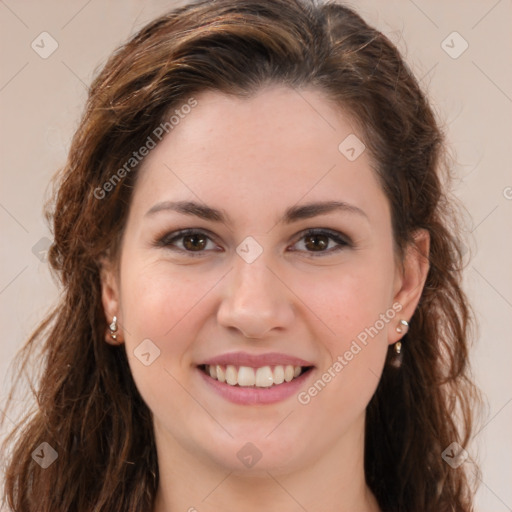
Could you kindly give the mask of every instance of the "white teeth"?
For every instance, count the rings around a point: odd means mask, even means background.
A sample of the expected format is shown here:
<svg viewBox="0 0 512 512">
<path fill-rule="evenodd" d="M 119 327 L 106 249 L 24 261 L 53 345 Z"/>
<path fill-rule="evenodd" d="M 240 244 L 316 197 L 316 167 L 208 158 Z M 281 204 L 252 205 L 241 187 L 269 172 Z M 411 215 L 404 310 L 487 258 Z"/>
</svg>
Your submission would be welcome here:
<svg viewBox="0 0 512 512">
<path fill-rule="evenodd" d="M 237 379 L 239 386 L 253 386 L 256 384 L 257 380 L 254 369 L 250 367 L 241 366 L 238 371 L 238 379 Z"/>
<path fill-rule="evenodd" d="M 284 367 L 280 365 L 274 368 L 274 374 L 273 381 L 274 379 L 274 384 L 282 384 L 284 381 Z"/>
<path fill-rule="evenodd" d="M 225 376 L 225 372 L 222 366 L 218 365 L 216 365 L 216 371 L 217 377 L 216 377 L 219 382 L 224 383 L 226 379 Z"/>
<path fill-rule="evenodd" d="M 273 367 L 267 366 L 256 368 L 243 366 L 237 367 L 233 365 L 221 366 L 223 365 L 206 365 L 205 370 L 210 377 L 219 381 L 233 386 L 269 388 L 274 385 L 278 385 L 284 382 L 289 382 L 302 374 L 302 367 L 290 365 L 278 365 Z"/>
<path fill-rule="evenodd" d="M 256 387 L 269 387 L 274 384 L 272 372 L 271 368 L 269 366 L 265 366 L 257 369 L 256 374 Z"/>
<path fill-rule="evenodd" d="M 237 382 L 238 374 L 237 370 L 234 366 L 230 365 L 229 364 L 226 368 L 226 382 L 231 385 L 236 385 L 238 381 Z"/>
</svg>

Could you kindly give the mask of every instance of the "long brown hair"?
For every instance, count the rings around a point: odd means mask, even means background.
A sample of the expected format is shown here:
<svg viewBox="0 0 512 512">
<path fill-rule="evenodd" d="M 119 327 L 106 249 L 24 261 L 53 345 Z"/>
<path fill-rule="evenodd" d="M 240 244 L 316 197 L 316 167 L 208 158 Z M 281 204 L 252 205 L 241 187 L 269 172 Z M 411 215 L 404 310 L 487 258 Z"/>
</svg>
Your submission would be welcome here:
<svg viewBox="0 0 512 512">
<path fill-rule="evenodd" d="M 391 206 L 392 224 L 397 254 L 401 256 L 419 227 L 430 232 L 430 267 L 423 293 L 404 340 L 403 364 L 398 369 L 391 365 L 391 350 L 378 388 L 367 409 L 365 476 L 383 511 L 436 512 L 472 510 L 472 484 L 463 466 L 453 470 L 440 455 L 454 441 L 466 447 L 472 432 L 471 409 L 479 394 L 469 378 L 468 349 L 473 315 L 460 284 L 464 253 L 454 221 L 453 199 L 448 199 L 443 180 L 451 175 L 445 163 L 443 135 L 424 94 L 394 45 L 350 9 L 335 3 L 318 4 L 308 0 L 203 0 L 176 9 L 150 22 L 114 53 L 91 84 L 86 108 L 60 175 L 56 197 L 47 215 L 53 226 L 54 240 L 48 260 L 62 282 L 63 292 L 60 302 L 31 337 L 19 355 L 21 368 L 27 370 L 31 355 L 38 354 L 41 373 L 36 392 L 37 407 L 11 434 L 4 445 L 10 446 L 5 484 L 7 502 L 15 512 L 150 511 L 159 481 L 151 413 L 136 389 L 123 347 L 110 346 L 104 340 L 107 323 L 100 299 L 100 261 L 106 254 L 115 261 L 139 165 L 123 173 L 118 171 L 177 106 L 185 104 L 191 96 L 210 89 L 247 98 L 267 84 L 283 84 L 292 88 L 311 87 L 322 92 L 355 118 L 375 164 L 375 171 Z M 44 470 L 30 456 L 45 441 L 59 454 L 57 460 Z M 104 186 L 117 173 L 118 180 L 111 187 Z"/>
</svg>

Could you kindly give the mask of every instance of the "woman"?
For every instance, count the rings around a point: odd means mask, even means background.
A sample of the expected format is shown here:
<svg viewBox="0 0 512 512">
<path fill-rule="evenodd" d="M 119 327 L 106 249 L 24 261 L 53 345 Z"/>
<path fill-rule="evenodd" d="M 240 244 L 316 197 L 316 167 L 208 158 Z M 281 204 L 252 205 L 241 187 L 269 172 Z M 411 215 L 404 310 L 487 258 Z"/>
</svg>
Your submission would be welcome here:
<svg viewBox="0 0 512 512">
<path fill-rule="evenodd" d="M 48 258 L 64 284 L 62 301 L 28 341 L 25 357 L 44 343 L 45 364 L 37 395 L 40 408 L 10 437 L 14 444 L 6 472 L 6 500 L 14 511 L 217 511 L 221 510 L 396 511 L 472 511 L 472 490 L 462 451 L 472 433 L 471 408 L 478 394 L 468 376 L 468 331 L 471 311 L 461 287 L 462 254 L 443 186 L 443 136 L 418 84 L 390 41 L 345 6 L 296 0 L 219 0 L 189 4 L 153 21 L 113 54 L 91 87 L 86 111 L 73 140 L 52 213 L 55 240 Z"/>
</svg>

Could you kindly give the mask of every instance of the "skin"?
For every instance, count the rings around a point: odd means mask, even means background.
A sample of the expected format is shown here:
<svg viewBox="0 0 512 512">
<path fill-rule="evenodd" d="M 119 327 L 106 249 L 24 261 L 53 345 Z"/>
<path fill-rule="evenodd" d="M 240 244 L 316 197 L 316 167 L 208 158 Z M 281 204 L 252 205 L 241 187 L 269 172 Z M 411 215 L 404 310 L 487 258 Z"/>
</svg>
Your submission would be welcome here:
<svg viewBox="0 0 512 512">
<path fill-rule="evenodd" d="M 365 482 L 363 465 L 365 409 L 377 387 L 388 347 L 404 336 L 396 331 L 399 319 L 410 320 L 420 298 L 428 269 L 428 233 L 416 232 L 416 250 L 410 247 L 401 263 L 394 255 L 389 205 L 373 171 L 367 150 L 351 163 L 337 147 L 352 132 L 362 139 L 348 118 L 318 91 L 267 87 L 248 100 L 211 92 L 195 96 L 199 104 L 153 149 L 144 162 L 133 195 L 118 264 L 105 262 L 102 274 L 103 304 L 108 320 L 117 315 L 120 328 L 117 342 L 124 343 L 137 388 L 153 413 L 160 481 L 154 512 L 176 510 L 210 512 L 221 510 L 342 511 L 379 511 L 379 507 Z M 296 395 L 272 405 L 239 405 L 228 402 L 207 386 L 195 366 L 210 357 L 239 350 L 255 354 L 278 351 L 312 361 L 315 366 L 302 390 L 306 390 L 346 352 L 358 335 L 396 304 L 402 308 L 307 405 L 300 404 Z M 344 201 L 360 208 L 366 215 L 337 211 L 289 224 L 278 223 L 286 208 L 294 205 L 327 200 Z M 224 224 L 167 210 L 145 215 L 158 202 L 181 200 L 196 201 L 225 211 L 230 220 Z M 193 227 L 210 235 L 197 258 L 190 254 L 192 245 L 181 238 L 173 242 L 182 252 L 155 243 L 165 234 Z M 317 251 L 300 232 L 312 227 L 339 231 L 354 242 L 333 253 L 336 242 L 327 238 L 329 247 Z M 246 263 L 235 250 L 247 236 L 252 236 L 264 250 L 254 262 Z M 134 355 L 135 347 L 148 338 L 160 349 L 160 356 L 147 367 Z M 243 466 L 236 454 L 248 441 L 254 444 L 263 456 L 251 469 Z"/>
</svg>

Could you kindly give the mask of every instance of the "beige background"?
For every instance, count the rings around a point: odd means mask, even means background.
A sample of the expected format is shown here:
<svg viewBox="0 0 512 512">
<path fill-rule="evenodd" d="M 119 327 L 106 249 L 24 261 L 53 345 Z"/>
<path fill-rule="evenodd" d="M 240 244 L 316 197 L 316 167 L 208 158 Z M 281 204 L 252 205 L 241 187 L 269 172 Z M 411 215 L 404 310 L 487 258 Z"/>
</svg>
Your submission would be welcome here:
<svg viewBox="0 0 512 512">
<path fill-rule="evenodd" d="M 483 512 L 512 511 L 512 371 L 511 319 L 512 315 L 512 253 L 511 230 L 512 188 L 512 89 L 510 21 L 512 17 L 512 3 L 508 0 L 455 1 L 397 0 L 352 0 L 351 4 L 370 22 L 376 25 L 397 44 L 429 93 L 436 110 L 443 119 L 456 157 L 458 178 L 454 191 L 468 209 L 468 245 L 475 254 L 465 273 L 465 285 L 477 312 L 480 330 L 472 358 L 477 379 L 488 400 L 487 415 L 471 446 L 466 447 L 472 459 L 480 459 L 483 471 L 476 509 Z M 41 213 L 50 178 L 56 169 L 62 165 L 86 98 L 86 88 L 94 73 L 118 44 L 148 21 L 177 3 L 170 1 L 35 1 L 0 0 L 0 110 L 1 114 L 0 151 L 2 166 L 0 198 L 1 253 L 0 292 L 2 339 L 0 346 L 0 375 L 2 404 L 9 384 L 7 369 L 11 359 L 58 294 L 44 261 L 45 237 L 51 238 Z M 45 60 L 30 47 L 44 30 L 58 42 L 58 49 Z M 442 41 L 454 56 L 467 41 L 468 49 L 456 59 L 444 52 Z M 461 36 L 447 37 L 456 30 Z"/>
</svg>

